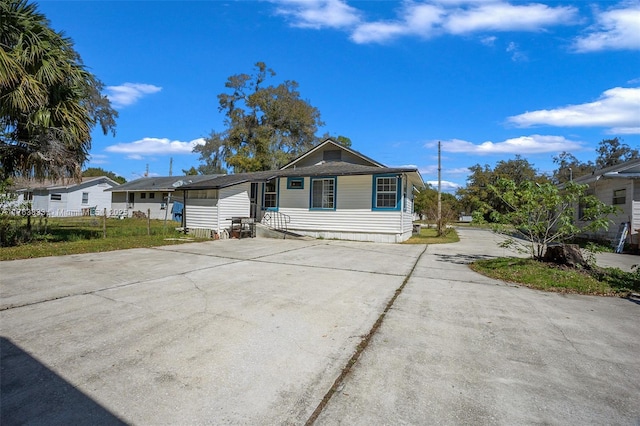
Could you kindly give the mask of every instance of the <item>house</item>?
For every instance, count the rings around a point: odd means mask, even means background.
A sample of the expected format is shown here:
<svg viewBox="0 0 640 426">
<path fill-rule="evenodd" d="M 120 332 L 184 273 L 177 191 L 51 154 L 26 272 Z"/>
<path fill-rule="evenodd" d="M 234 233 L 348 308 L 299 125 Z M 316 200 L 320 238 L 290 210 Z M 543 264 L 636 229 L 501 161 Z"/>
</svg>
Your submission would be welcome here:
<svg viewBox="0 0 640 426">
<path fill-rule="evenodd" d="M 627 241 L 637 248 L 639 243 L 640 234 L 640 158 L 617 165 L 595 171 L 591 174 L 575 178 L 574 183 L 589 184 L 588 194 L 595 196 L 604 203 L 618 207 L 618 213 L 609 217 L 613 222 L 609 229 L 590 235 L 592 237 L 613 241 L 616 237 L 621 224 L 630 223 L 629 236 Z M 579 220 L 580 212 L 576 212 Z"/>
<path fill-rule="evenodd" d="M 169 219 L 181 221 L 183 199 L 181 191 L 176 193 L 176 189 L 185 184 L 189 184 L 211 179 L 222 175 L 195 175 L 187 176 L 145 177 L 131 181 L 109 190 L 111 202 L 112 216 L 131 217 L 134 212 L 150 213 L 150 219 Z"/>
<path fill-rule="evenodd" d="M 414 190 L 425 186 L 421 176 L 416 167 L 388 167 L 352 149 L 340 145 L 330 139 L 325 141 L 278 170 L 228 175 L 182 186 L 185 202 L 184 225 L 189 231 L 203 229 L 218 232 L 230 229 L 232 217 L 249 217 L 268 225 L 310 237 L 382 242 L 402 242 L 412 235 L 412 225 Z"/>
<path fill-rule="evenodd" d="M 102 214 L 106 208 L 109 212 L 111 208 L 111 196 L 106 190 L 117 187 L 118 183 L 105 176 L 98 177 L 83 177 L 80 183 L 73 180 L 53 181 L 24 181 L 16 191 L 18 196 L 17 204 L 30 203 L 33 211 L 44 213 L 53 217 L 76 216 L 90 214 Z"/>
</svg>

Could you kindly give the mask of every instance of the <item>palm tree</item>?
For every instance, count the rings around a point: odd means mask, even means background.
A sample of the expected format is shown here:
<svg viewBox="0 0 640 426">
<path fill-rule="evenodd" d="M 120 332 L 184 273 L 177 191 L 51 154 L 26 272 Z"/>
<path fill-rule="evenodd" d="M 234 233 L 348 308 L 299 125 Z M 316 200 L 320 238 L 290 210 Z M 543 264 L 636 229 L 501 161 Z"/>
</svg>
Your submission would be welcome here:
<svg viewBox="0 0 640 426">
<path fill-rule="evenodd" d="M 0 173 L 3 178 L 13 175 L 44 177 L 80 177 L 82 164 L 86 161 L 91 144 L 91 132 L 94 126 L 99 123 L 104 133 L 114 132 L 117 113 L 111 106 L 107 98 L 101 94 L 102 84 L 98 79 L 86 70 L 70 39 L 50 28 L 49 23 L 45 16 L 37 11 L 37 7 L 24 0 L 0 1 Z"/>
</svg>

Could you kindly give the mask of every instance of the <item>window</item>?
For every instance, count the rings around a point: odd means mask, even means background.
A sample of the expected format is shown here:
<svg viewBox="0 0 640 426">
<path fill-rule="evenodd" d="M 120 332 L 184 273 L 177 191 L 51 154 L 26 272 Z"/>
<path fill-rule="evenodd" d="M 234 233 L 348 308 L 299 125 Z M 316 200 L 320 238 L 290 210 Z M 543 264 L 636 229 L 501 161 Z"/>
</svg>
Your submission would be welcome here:
<svg viewBox="0 0 640 426">
<path fill-rule="evenodd" d="M 272 180 L 264 184 L 264 191 L 263 208 L 268 209 L 270 208 L 273 209 L 277 208 L 277 180 Z"/>
<path fill-rule="evenodd" d="M 626 204 L 626 189 L 621 189 L 619 190 L 614 190 L 613 193 L 613 199 L 612 204 L 615 205 L 621 205 Z"/>
<path fill-rule="evenodd" d="M 311 201 L 310 203 L 311 209 L 331 209 L 335 210 L 335 200 L 336 178 L 320 178 L 311 180 Z"/>
<path fill-rule="evenodd" d="M 214 200 L 218 198 L 218 190 L 216 189 L 210 189 L 206 190 L 192 190 L 188 191 L 188 198 L 191 199 L 205 199 Z"/>
<path fill-rule="evenodd" d="M 24 193 L 24 201 L 32 201 L 33 199 L 33 192 L 28 191 Z"/>
<path fill-rule="evenodd" d="M 50 199 L 53 201 L 61 201 L 62 197 L 62 195 L 58 193 L 53 193 L 50 195 Z"/>
<path fill-rule="evenodd" d="M 399 193 L 398 176 L 374 176 L 374 196 L 373 205 L 374 209 L 398 209 L 398 199 Z"/>
<path fill-rule="evenodd" d="M 142 192 L 140 195 L 141 200 L 142 199 L 146 199 L 146 193 Z"/>
<path fill-rule="evenodd" d="M 153 193 L 149 193 L 149 199 L 155 199 L 155 193 L 151 192 Z"/>
<path fill-rule="evenodd" d="M 304 178 L 291 178 L 291 177 L 287 179 L 287 189 L 303 189 L 304 187 Z"/>
<path fill-rule="evenodd" d="M 89 202 L 89 193 L 87 192 L 82 192 L 82 204 L 88 204 Z"/>
</svg>

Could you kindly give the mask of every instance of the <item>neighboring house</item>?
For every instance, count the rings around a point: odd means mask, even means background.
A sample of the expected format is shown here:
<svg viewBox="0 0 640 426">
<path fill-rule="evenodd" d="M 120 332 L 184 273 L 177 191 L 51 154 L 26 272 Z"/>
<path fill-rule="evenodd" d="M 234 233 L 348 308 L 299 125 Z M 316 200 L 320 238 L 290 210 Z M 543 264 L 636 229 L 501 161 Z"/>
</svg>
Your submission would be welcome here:
<svg viewBox="0 0 640 426">
<path fill-rule="evenodd" d="M 112 216 L 131 217 L 134 212 L 150 213 L 150 219 L 166 219 L 181 221 L 183 197 L 181 192 L 176 193 L 176 189 L 185 184 L 189 184 L 211 179 L 222 175 L 195 175 L 189 176 L 147 177 L 128 182 L 110 190 Z"/>
<path fill-rule="evenodd" d="M 105 176 L 98 177 L 84 177 L 80 183 L 70 180 L 54 182 L 23 181 L 21 187 L 15 191 L 18 195 L 17 203 L 21 204 L 26 202 L 31 204 L 31 210 L 38 212 L 42 212 L 54 217 L 75 216 L 86 214 L 103 214 L 105 207 L 108 212 L 111 208 L 111 196 L 106 190 L 117 187 L 118 183 Z"/>
<path fill-rule="evenodd" d="M 627 241 L 637 247 L 639 243 L 640 221 L 640 159 L 625 162 L 625 163 L 598 170 L 591 174 L 575 178 L 574 183 L 589 184 L 588 194 L 593 195 L 606 204 L 616 206 L 620 211 L 616 214 L 609 217 L 613 222 L 608 230 L 589 235 L 599 238 L 614 241 L 621 223 L 630 223 L 630 233 Z M 576 212 L 579 220 L 580 211 Z"/>
<path fill-rule="evenodd" d="M 414 188 L 420 189 L 425 185 L 416 167 L 388 167 L 358 152 L 328 139 L 278 170 L 227 175 L 196 183 L 185 185 L 179 189 L 185 193 L 184 226 L 188 229 L 203 229 L 217 232 L 230 229 L 232 217 L 251 217 L 258 221 L 299 234 L 315 237 L 378 242 L 400 242 L 408 239 L 412 234 Z"/>
</svg>

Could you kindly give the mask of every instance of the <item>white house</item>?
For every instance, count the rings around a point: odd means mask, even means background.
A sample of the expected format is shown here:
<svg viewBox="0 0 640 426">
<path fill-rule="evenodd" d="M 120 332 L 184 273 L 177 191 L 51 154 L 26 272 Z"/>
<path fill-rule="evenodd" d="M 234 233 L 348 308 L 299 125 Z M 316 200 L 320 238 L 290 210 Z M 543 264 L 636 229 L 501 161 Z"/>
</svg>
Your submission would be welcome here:
<svg viewBox="0 0 640 426">
<path fill-rule="evenodd" d="M 414 188 L 421 188 L 425 185 L 416 167 L 386 167 L 356 151 L 328 139 L 278 170 L 228 175 L 187 185 L 180 188 L 185 194 L 184 226 L 189 230 L 202 229 L 218 232 L 230 228 L 232 217 L 250 217 L 269 225 L 307 236 L 350 240 L 384 242 L 400 242 L 410 238 L 412 231 Z"/>
<path fill-rule="evenodd" d="M 625 163 L 598 170 L 588 175 L 579 177 L 573 180 L 577 183 L 589 185 L 588 193 L 595 196 L 604 203 L 618 207 L 618 213 L 610 217 L 614 223 L 608 230 L 597 233 L 592 236 L 613 241 L 621 224 L 630 223 L 630 229 L 628 242 L 637 248 L 639 243 L 640 234 L 640 159 L 625 162 Z M 581 212 L 577 211 L 578 219 Z"/>
<path fill-rule="evenodd" d="M 111 207 L 114 216 L 131 217 L 134 212 L 150 213 L 150 219 L 174 219 L 181 220 L 182 204 L 182 192 L 175 192 L 182 184 L 189 184 L 211 179 L 222 175 L 194 175 L 188 176 L 144 177 L 118 186 L 110 189 Z"/>
<path fill-rule="evenodd" d="M 104 209 L 111 210 L 111 194 L 104 191 L 118 186 L 118 183 L 105 176 L 98 177 L 84 177 L 80 183 L 71 180 L 62 182 L 28 183 L 25 187 L 17 189 L 18 203 L 30 202 L 32 211 L 42 212 L 54 217 L 75 216 L 92 213 L 103 214 Z"/>
</svg>

